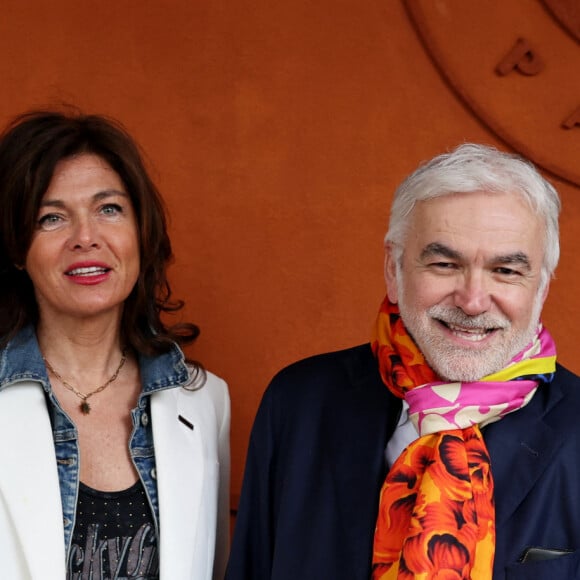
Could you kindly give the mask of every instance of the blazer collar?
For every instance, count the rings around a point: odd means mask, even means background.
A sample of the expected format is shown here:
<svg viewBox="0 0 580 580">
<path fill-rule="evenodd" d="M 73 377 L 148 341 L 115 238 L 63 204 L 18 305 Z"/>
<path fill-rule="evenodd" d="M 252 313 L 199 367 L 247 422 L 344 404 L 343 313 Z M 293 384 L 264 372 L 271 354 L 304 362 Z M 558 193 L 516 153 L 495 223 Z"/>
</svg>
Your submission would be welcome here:
<svg viewBox="0 0 580 580">
<path fill-rule="evenodd" d="M 486 427 L 484 431 L 484 437 L 491 460 L 491 467 L 494 481 L 496 513 L 496 525 L 499 526 L 507 520 L 536 483 L 564 442 L 561 434 L 556 433 L 545 419 L 551 411 L 564 396 L 558 382 L 554 382 L 549 385 L 541 385 L 529 404 L 523 408 Z"/>
<path fill-rule="evenodd" d="M 197 569 L 192 569 L 194 558 L 193 550 L 196 545 L 196 532 L 205 513 L 202 502 L 205 471 L 211 468 L 204 459 L 203 441 L 206 431 L 203 426 L 204 420 L 201 412 L 193 405 L 183 406 L 181 389 L 170 389 L 157 393 L 151 400 L 151 411 L 156 453 L 156 472 L 160 511 L 160 533 L 159 542 L 160 564 L 160 577 L 167 578 L 207 577 Z M 163 533 L 167 529 L 172 533 Z"/>
</svg>

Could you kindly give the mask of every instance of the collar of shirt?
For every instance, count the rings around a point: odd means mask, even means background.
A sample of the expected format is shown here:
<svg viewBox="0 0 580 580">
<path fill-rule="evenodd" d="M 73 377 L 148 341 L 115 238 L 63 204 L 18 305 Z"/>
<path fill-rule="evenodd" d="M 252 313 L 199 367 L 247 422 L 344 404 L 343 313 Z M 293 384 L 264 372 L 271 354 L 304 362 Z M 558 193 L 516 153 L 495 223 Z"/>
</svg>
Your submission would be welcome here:
<svg viewBox="0 0 580 580">
<path fill-rule="evenodd" d="M 403 399 L 402 404 L 402 409 L 397 426 L 387 444 L 385 451 L 386 464 L 390 468 L 401 453 L 409 444 L 419 437 L 419 435 L 414 425 L 410 419 L 408 411 L 409 405 Z"/>
</svg>

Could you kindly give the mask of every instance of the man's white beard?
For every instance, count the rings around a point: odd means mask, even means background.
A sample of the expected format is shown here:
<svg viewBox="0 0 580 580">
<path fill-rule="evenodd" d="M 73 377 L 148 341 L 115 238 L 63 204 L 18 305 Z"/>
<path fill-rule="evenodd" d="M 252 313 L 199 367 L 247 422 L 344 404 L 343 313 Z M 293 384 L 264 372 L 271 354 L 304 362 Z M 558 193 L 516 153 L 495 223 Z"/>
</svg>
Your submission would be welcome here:
<svg viewBox="0 0 580 580">
<path fill-rule="evenodd" d="M 405 303 L 400 271 L 398 279 L 398 305 L 404 325 L 431 367 L 441 379 L 454 382 L 470 382 L 477 381 L 506 367 L 516 355 L 529 345 L 536 335 L 543 303 L 543 288 L 539 288 L 532 310 L 528 327 L 517 334 L 512 333 L 510 320 L 503 316 L 486 314 L 475 316 L 466 315 L 460 308 L 446 307 L 436 305 L 421 313 L 416 312 Z M 478 350 L 453 344 L 443 336 L 444 330 L 438 331 L 432 326 L 441 323 L 433 322 L 433 318 L 468 328 L 501 328 L 502 337 L 493 337 L 489 346 Z"/>
</svg>

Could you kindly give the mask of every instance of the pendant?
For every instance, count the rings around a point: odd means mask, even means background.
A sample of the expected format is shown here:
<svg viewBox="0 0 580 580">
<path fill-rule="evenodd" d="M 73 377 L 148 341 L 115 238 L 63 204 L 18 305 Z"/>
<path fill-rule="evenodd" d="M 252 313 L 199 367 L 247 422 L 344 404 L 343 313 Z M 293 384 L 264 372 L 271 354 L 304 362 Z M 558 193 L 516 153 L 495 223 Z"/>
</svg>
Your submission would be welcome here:
<svg viewBox="0 0 580 580">
<path fill-rule="evenodd" d="M 90 412 L 91 407 L 90 406 L 86 400 L 82 400 L 84 401 L 80 404 L 80 408 L 81 412 L 85 415 L 88 415 Z"/>
</svg>

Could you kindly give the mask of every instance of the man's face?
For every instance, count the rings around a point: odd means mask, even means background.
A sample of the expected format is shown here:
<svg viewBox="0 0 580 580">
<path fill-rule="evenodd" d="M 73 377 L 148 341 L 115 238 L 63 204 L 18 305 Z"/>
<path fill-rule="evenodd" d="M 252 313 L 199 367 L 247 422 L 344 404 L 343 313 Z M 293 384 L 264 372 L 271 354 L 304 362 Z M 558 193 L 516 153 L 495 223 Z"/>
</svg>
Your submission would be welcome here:
<svg viewBox="0 0 580 580">
<path fill-rule="evenodd" d="M 518 195 L 477 192 L 453 194 L 418 203 L 413 212 L 399 268 L 396 262 L 395 248 L 388 244 L 385 267 L 389 299 L 399 305 L 403 322 L 430 365 L 442 379 L 453 381 L 474 381 L 504 368 L 533 338 L 548 287 L 540 288 L 540 276 L 543 257 L 544 223 Z"/>
</svg>

